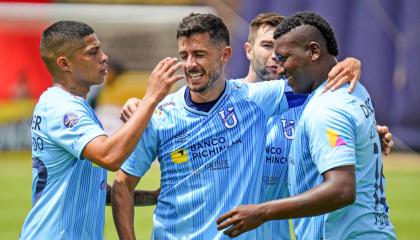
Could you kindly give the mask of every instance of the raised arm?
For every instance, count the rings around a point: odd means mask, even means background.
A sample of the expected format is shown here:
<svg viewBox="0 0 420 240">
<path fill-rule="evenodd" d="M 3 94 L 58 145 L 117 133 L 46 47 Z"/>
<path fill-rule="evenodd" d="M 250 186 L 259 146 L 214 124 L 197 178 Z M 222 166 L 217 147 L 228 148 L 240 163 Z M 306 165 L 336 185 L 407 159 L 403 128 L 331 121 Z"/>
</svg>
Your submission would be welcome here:
<svg viewBox="0 0 420 240">
<path fill-rule="evenodd" d="M 151 117 L 156 106 L 168 93 L 173 84 L 184 77 L 181 75 L 174 75 L 176 71 L 181 65 L 175 58 L 166 58 L 159 63 L 153 71 L 149 78 L 148 84 L 148 88 L 144 97 L 130 119 L 113 135 L 109 137 L 101 135 L 95 138 L 87 144 L 82 153 L 83 156 L 98 165 L 109 170 L 115 171 L 119 169 L 121 165 L 133 150 L 139 140 Z"/>
</svg>

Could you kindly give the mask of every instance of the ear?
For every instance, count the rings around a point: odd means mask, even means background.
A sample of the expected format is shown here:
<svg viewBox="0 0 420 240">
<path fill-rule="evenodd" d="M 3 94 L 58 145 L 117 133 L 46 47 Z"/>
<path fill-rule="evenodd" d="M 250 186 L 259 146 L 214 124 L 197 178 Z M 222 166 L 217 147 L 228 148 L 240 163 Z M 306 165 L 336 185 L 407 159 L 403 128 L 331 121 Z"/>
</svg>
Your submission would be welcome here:
<svg viewBox="0 0 420 240">
<path fill-rule="evenodd" d="M 71 71 L 71 64 L 68 58 L 64 56 L 61 56 L 56 59 L 56 63 L 58 67 L 61 71 L 66 72 Z"/>
<path fill-rule="evenodd" d="M 308 45 L 310 56 L 312 61 L 314 61 L 319 60 L 321 51 L 320 44 L 317 42 L 311 41 Z"/>
<path fill-rule="evenodd" d="M 246 53 L 246 54 L 248 60 L 252 60 L 252 46 L 249 42 L 245 42 L 244 45 L 244 49 Z"/>
<path fill-rule="evenodd" d="M 228 62 L 232 54 L 232 48 L 229 46 L 225 46 L 223 50 L 223 52 L 221 58 L 222 63 L 225 64 Z"/>
</svg>

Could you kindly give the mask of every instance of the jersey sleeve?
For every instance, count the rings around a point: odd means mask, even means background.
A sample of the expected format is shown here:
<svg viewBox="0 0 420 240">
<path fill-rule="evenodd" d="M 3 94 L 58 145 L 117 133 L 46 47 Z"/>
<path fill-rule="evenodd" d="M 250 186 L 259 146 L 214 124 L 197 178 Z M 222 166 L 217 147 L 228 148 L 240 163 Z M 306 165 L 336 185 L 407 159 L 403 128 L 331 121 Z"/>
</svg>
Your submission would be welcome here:
<svg viewBox="0 0 420 240">
<path fill-rule="evenodd" d="M 248 90 L 247 93 L 249 98 L 262 108 L 261 109 L 265 112 L 268 117 L 285 112 L 289 109 L 288 103 L 285 94 L 285 81 L 281 80 L 272 80 L 274 81 L 269 81 L 254 83 L 247 83 Z"/>
<path fill-rule="evenodd" d="M 142 177 L 148 170 L 155 159 L 157 155 L 157 135 L 154 128 L 156 124 L 152 118 L 144 132 L 134 151 L 124 163 L 121 168 L 123 170 L 131 175 L 138 177 Z"/>
<path fill-rule="evenodd" d="M 102 135 L 106 135 L 93 113 L 87 109 L 82 103 L 76 102 L 70 102 L 62 106 L 52 106 L 48 109 L 47 120 L 47 131 L 51 138 L 59 145 L 64 148 L 78 159 L 84 159 L 81 155 L 84 148 L 87 144 L 89 142 L 96 137 Z"/>
<path fill-rule="evenodd" d="M 311 157 L 316 165 L 320 174 L 321 174 L 333 168 L 343 166 L 352 165 L 356 165 L 355 146 L 355 123 L 351 115 L 342 108 L 332 107 L 327 107 L 323 109 L 318 109 L 312 112 L 305 124 L 307 124 L 305 130 L 309 140 L 309 146 L 311 154 Z"/>
</svg>

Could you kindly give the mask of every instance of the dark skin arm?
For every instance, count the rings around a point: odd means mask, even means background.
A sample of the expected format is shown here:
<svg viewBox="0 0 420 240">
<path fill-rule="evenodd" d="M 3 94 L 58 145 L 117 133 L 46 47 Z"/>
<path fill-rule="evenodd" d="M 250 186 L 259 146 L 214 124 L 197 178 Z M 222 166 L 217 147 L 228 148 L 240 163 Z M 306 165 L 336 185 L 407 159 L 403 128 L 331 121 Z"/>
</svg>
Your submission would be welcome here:
<svg viewBox="0 0 420 240">
<path fill-rule="evenodd" d="M 135 190 L 134 194 L 134 198 L 133 202 L 135 207 L 142 206 L 152 206 L 157 204 L 157 199 L 160 193 L 160 188 L 159 188 L 155 190 Z M 111 187 L 112 186 L 108 185 L 106 199 L 106 204 L 107 206 L 111 206 L 112 202 L 111 191 Z"/>
<path fill-rule="evenodd" d="M 272 220 L 297 218 L 314 216 L 334 211 L 351 204 L 355 201 L 355 166 L 343 166 L 329 170 L 323 174 L 324 182 L 312 189 L 304 193 L 291 197 L 255 205 L 242 205 L 220 216 L 217 221 L 219 231 L 224 229 L 223 233 L 232 238 L 237 236 L 245 232 L 256 228 L 265 222 Z"/>
<path fill-rule="evenodd" d="M 120 239 L 128 240 L 135 239 L 134 224 L 134 192 L 135 188 L 140 180 L 140 177 L 136 177 L 128 174 L 121 170 L 119 170 L 116 175 L 112 188 L 112 209 L 115 227 L 116 227 L 119 238 Z"/>
</svg>

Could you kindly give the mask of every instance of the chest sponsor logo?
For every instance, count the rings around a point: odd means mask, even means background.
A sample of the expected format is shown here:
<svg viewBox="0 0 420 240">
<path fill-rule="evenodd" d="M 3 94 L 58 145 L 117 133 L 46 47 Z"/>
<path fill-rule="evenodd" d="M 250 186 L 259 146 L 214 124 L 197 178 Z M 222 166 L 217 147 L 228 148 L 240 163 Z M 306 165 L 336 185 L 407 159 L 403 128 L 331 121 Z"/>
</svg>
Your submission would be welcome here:
<svg viewBox="0 0 420 240">
<path fill-rule="evenodd" d="M 188 160 L 187 150 L 185 148 L 183 149 L 178 149 L 174 151 L 172 151 L 170 155 L 171 155 L 172 162 L 176 164 L 179 164 L 187 162 Z"/>
<path fill-rule="evenodd" d="M 223 110 L 219 112 L 219 114 L 221 117 L 223 121 L 226 128 L 229 129 L 230 129 L 236 126 L 237 124 L 237 118 L 235 112 L 234 107 L 229 107 L 228 106 L 227 111 Z"/>
<path fill-rule="evenodd" d="M 295 135 L 295 122 L 296 121 L 292 120 L 281 119 L 281 122 L 283 130 L 284 137 L 289 140 L 293 140 Z"/>
<path fill-rule="evenodd" d="M 68 128 L 72 128 L 74 126 L 79 122 L 80 118 L 75 113 L 71 112 L 67 112 L 64 116 L 63 118 L 63 122 L 64 126 Z"/>
</svg>

